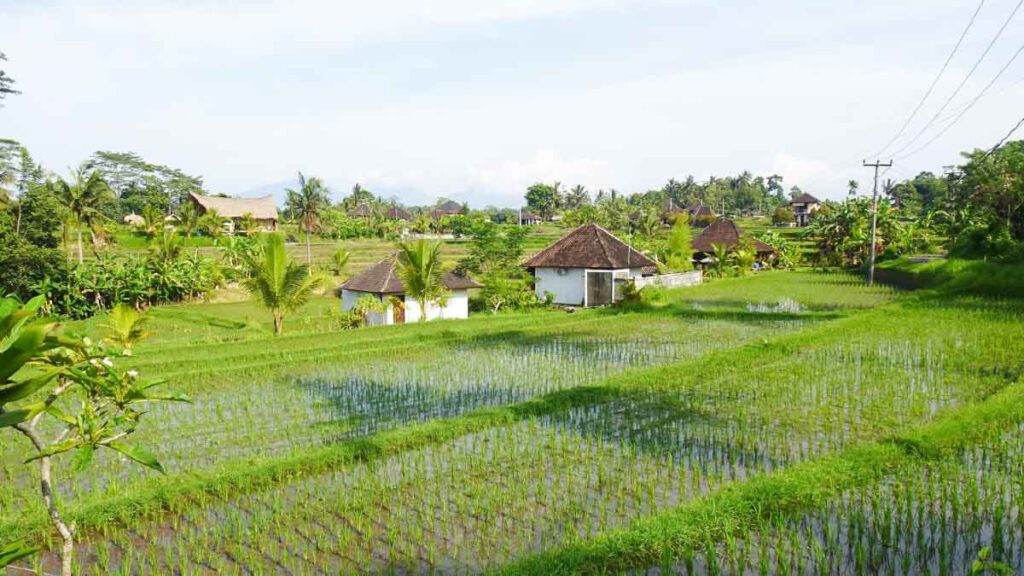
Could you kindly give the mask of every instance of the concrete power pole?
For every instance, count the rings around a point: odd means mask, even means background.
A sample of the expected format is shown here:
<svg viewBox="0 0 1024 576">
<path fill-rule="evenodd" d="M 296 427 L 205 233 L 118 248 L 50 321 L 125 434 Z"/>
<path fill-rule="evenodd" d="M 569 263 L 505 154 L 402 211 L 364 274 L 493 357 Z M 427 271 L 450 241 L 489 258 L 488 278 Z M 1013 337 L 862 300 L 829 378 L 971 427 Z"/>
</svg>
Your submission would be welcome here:
<svg viewBox="0 0 1024 576">
<path fill-rule="evenodd" d="M 870 249 L 869 266 L 869 274 L 868 279 L 869 285 L 873 285 L 874 281 L 876 254 L 877 222 L 878 202 L 878 176 L 880 167 L 890 167 L 894 164 L 891 159 L 888 163 L 882 163 L 877 160 L 873 163 L 869 163 L 863 160 L 863 167 L 874 167 L 874 178 L 872 198 L 872 212 Z"/>
</svg>

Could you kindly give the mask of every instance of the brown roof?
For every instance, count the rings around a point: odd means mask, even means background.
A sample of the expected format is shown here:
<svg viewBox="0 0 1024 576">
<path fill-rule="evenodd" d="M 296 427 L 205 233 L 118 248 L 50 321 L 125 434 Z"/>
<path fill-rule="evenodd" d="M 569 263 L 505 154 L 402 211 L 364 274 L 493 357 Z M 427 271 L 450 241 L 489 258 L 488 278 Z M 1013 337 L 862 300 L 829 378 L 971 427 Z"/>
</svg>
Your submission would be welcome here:
<svg viewBox="0 0 1024 576">
<path fill-rule="evenodd" d="M 361 204 L 349 212 L 349 216 L 355 218 L 362 218 L 371 217 L 373 213 L 370 207 L 366 204 Z"/>
<path fill-rule="evenodd" d="M 396 220 L 411 220 L 412 218 L 411 213 L 401 207 L 393 206 L 386 213 L 386 218 Z"/>
<path fill-rule="evenodd" d="M 798 203 L 805 204 L 810 204 L 821 203 L 818 199 L 808 193 L 804 193 L 799 196 L 791 200 L 790 204 Z"/>
<path fill-rule="evenodd" d="M 401 294 L 405 292 L 403 284 L 396 270 L 396 256 L 390 256 L 350 279 L 340 287 L 345 290 L 382 294 Z M 458 290 L 483 287 L 470 278 L 453 272 L 444 272 L 442 279 L 444 286 L 450 290 Z"/>
<path fill-rule="evenodd" d="M 693 241 L 693 248 L 699 252 L 710 253 L 715 251 L 713 245 L 723 245 L 731 249 L 738 244 L 743 231 L 730 219 L 719 219 L 704 229 Z M 757 253 L 774 252 L 773 247 L 754 239 L 753 243 Z"/>
<path fill-rule="evenodd" d="M 463 206 L 457 202 L 449 200 L 437 207 L 436 211 L 441 213 L 448 214 L 459 214 L 463 211 Z"/>
<path fill-rule="evenodd" d="M 679 213 L 683 211 L 675 202 L 672 198 L 667 198 L 664 203 L 663 207 L 664 213 Z"/>
<path fill-rule="evenodd" d="M 687 212 L 689 212 L 692 218 L 695 219 L 702 216 L 714 216 L 715 214 L 713 210 L 709 207 L 704 205 L 699 204 L 695 204 L 687 207 Z"/>
<path fill-rule="evenodd" d="M 585 268 L 606 269 L 639 268 L 657 265 L 653 261 L 629 246 L 596 224 L 589 224 L 577 228 L 525 262 L 524 266 L 531 268 Z"/>
<path fill-rule="evenodd" d="M 231 198 L 213 197 L 190 193 L 192 200 L 204 211 L 213 209 L 221 216 L 227 218 L 241 218 L 248 214 L 259 220 L 276 220 L 278 216 L 276 206 L 272 195 L 259 198 Z"/>
</svg>

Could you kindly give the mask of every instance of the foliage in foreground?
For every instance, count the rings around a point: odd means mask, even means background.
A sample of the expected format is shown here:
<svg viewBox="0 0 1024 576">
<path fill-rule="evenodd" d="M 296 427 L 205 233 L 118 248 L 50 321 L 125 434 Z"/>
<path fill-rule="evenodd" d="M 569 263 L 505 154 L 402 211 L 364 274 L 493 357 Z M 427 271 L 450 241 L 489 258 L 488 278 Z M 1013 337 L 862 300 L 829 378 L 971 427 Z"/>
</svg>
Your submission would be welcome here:
<svg viewBox="0 0 1024 576">
<path fill-rule="evenodd" d="M 67 453 L 74 453 L 73 469 L 78 472 L 89 466 L 97 449 L 109 449 L 150 468 L 163 472 L 160 462 L 145 448 L 126 441 L 135 432 L 147 403 L 159 401 L 190 401 L 188 397 L 177 393 L 160 393 L 155 390 L 162 382 L 140 380 L 137 372 L 119 370 L 101 348 L 94 347 L 91 342 L 62 336 L 53 320 L 36 317 L 44 299 L 38 297 L 23 306 L 11 299 L 0 300 L 0 428 L 8 428 L 21 434 L 32 444 L 32 455 L 26 462 L 38 462 L 41 497 L 47 509 L 51 523 L 63 542 L 61 553 L 61 574 L 70 576 L 72 572 L 75 524 L 66 522 L 62 514 L 53 473 L 52 458 Z M 44 419 L 61 430 L 49 437 L 50 428 L 42 426 Z M 11 558 L 25 552 L 20 547 L 6 551 Z"/>
</svg>

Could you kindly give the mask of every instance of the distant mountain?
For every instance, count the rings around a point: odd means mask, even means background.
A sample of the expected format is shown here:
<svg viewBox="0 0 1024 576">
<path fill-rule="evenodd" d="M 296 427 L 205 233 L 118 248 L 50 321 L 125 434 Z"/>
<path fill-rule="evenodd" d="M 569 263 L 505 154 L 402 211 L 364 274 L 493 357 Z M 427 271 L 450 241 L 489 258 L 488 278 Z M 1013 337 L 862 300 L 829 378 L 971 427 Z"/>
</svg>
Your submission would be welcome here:
<svg viewBox="0 0 1024 576">
<path fill-rule="evenodd" d="M 275 203 L 279 206 L 284 206 L 286 195 L 285 188 L 294 188 L 297 184 L 294 178 L 267 184 L 252 188 L 236 194 L 236 196 L 247 198 L 256 198 L 270 195 L 274 195 Z"/>
<path fill-rule="evenodd" d="M 468 202 L 471 208 L 483 208 L 488 205 L 495 205 L 501 207 L 515 207 L 518 199 L 511 199 L 507 196 L 470 188 L 438 194 L 407 186 L 390 186 L 364 182 L 363 186 L 371 191 L 374 195 L 387 200 L 393 197 L 401 204 L 410 206 L 433 205 L 440 195 L 461 203 Z M 285 188 L 293 188 L 297 186 L 297 179 L 291 178 L 250 188 L 234 195 L 239 197 L 254 198 L 273 195 L 278 206 L 283 208 L 286 197 Z M 352 184 L 340 185 L 330 182 L 325 183 L 331 191 L 331 200 L 336 203 L 349 194 Z"/>
</svg>

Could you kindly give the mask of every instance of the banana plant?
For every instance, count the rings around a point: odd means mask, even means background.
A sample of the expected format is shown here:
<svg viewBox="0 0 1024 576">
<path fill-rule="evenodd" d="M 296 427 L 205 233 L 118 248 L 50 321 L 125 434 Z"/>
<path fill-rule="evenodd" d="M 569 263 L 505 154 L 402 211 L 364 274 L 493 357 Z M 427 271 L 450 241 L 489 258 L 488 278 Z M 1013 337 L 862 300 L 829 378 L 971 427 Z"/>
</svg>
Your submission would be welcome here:
<svg viewBox="0 0 1024 576">
<path fill-rule="evenodd" d="M 128 442 L 128 438 L 136 429 L 148 403 L 159 401 L 191 401 L 186 395 L 156 390 L 163 382 L 142 380 L 136 371 L 119 369 L 100 347 L 88 340 L 64 336 L 56 320 L 37 317 L 44 298 L 36 297 L 24 305 L 12 299 L 0 299 L 0 430 L 9 429 L 24 436 L 31 443 L 31 452 L 25 463 L 35 462 L 39 465 L 40 493 L 52 524 L 63 542 L 61 553 L 61 575 L 72 575 L 75 523 L 66 521 L 57 503 L 52 458 L 67 453 L 73 453 L 75 471 L 88 467 L 97 449 L 113 450 L 134 461 L 162 473 L 164 469 L 154 455 L 144 448 Z M 44 418 L 54 422 L 58 431 L 49 437 L 44 431 L 55 428 L 41 425 Z"/>
</svg>

